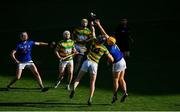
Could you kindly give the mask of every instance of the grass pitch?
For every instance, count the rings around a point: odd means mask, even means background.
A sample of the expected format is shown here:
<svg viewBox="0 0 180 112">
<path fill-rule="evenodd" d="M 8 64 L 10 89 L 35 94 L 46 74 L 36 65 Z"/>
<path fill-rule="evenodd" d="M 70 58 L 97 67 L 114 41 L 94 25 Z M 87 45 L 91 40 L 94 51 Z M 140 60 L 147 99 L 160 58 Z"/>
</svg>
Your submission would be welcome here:
<svg viewBox="0 0 180 112">
<path fill-rule="evenodd" d="M 125 102 L 124 103 L 120 103 L 120 92 L 119 94 L 118 101 L 111 105 L 112 91 L 110 88 L 106 89 L 97 87 L 94 96 L 93 101 L 93 105 L 88 107 L 87 102 L 89 94 L 89 86 L 85 85 L 83 81 L 78 87 L 76 91 L 76 93 L 73 99 L 69 99 L 69 94 L 70 92 L 65 89 L 65 85 L 64 83 L 62 84 L 56 89 L 51 88 L 49 91 L 45 92 L 41 92 L 38 86 L 37 85 L 36 81 L 31 78 L 28 78 L 24 77 L 15 83 L 10 91 L 5 91 L 5 87 L 9 82 L 11 80 L 12 76 L 7 76 L 1 75 L 0 78 L 0 110 L 3 111 L 66 111 L 122 111 L 120 110 L 128 111 L 157 111 L 161 110 L 172 111 L 180 110 L 180 94 L 156 95 L 151 95 L 132 93 L 134 92 L 129 91 L 129 95 Z M 44 81 L 45 86 L 51 86 L 55 83 L 52 81 L 53 82 L 48 81 Z"/>
</svg>

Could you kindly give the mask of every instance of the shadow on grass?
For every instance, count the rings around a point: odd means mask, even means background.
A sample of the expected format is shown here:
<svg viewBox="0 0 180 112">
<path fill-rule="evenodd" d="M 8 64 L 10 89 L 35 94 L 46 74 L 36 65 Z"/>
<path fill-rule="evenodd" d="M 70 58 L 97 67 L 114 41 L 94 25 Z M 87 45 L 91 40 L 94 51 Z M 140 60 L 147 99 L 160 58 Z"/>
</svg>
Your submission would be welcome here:
<svg viewBox="0 0 180 112">
<path fill-rule="evenodd" d="M 41 91 L 41 89 L 39 88 L 22 88 L 14 87 L 10 87 L 12 88 L 7 89 L 9 88 L 0 88 L 0 91 L 8 91 L 6 92 L 11 91 L 15 91 L 13 90 L 21 91 L 25 91 L 23 92 L 28 91 L 26 92 L 33 91 Z"/>
<path fill-rule="evenodd" d="M 180 92 L 179 80 L 180 76 L 178 73 L 179 68 L 177 67 L 179 66 L 174 63 L 174 61 L 167 61 L 165 62 L 160 60 L 155 64 L 150 60 L 138 61 L 130 60 L 128 64 L 128 68 L 126 71 L 125 79 L 127 84 L 128 93 L 143 95 L 162 95 L 175 94 L 179 94 Z M 108 66 L 106 62 L 102 60 L 99 64 L 97 79 L 96 84 L 96 88 L 112 91 L 113 86 L 111 66 Z M 52 84 L 53 85 L 57 78 L 53 75 L 48 75 L 51 74 L 55 74 L 56 72 L 51 71 L 43 70 L 45 77 L 44 81 L 51 86 L 50 89 L 53 88 Z M 83 77 L 83 78 L 80 85 L 82 85 L 88 88 L 89 88 L 89 74 L 88 74 Z M 38 91 L 38 88 L 12 88 L 12 92 L 13 90 L 22 91 Z M 24 80 L 27 79 L 31 78 L 31 80 L 33 80 L 30 73 L 28 76 L 28 72 Z M 67 75 L 65 75 L 65 77 L 63 81 L 62 82 L 63 85 L 66 84 Z M 0 88 L 0 91 L 5 91 L 5 88 Z M 166 66 L 168 65 L 175 65 L 173 66 Z M 142 69 L 137 69 L 139 67 Z"/>
<path fill-rule="evenodd" d="M 0 102 L 0 107 L 3 106 L 13 106 L 18 107 L 16 106 L 23 107 L 21 106 L 28 107 L 41 107 L 45 108 L 54 107 L 88 107 L 87 103 L 68 103 L 54 102 Z M 100 103 L 96 103 L 92 105 L 96 106 L 94 105 L 101 106 L 107 106 L 111 104 Z"/>
</svg>

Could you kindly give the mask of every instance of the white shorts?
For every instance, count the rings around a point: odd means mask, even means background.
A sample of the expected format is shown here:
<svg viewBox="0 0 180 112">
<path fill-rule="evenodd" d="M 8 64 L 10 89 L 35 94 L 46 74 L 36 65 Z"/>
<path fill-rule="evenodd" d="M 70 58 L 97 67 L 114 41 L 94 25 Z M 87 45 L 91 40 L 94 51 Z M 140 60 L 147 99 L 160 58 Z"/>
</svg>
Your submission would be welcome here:
<svg viewBox="0 0 180 112">
<path fill-rule="evenodd" d="M 80 70 L 82 71 L 91 73 L 97 75 L 98 64 L 95 62 L 91 61 L 87 59 L 87 60 L 84 61 Z"/>
<path fill-rule="evenodd" d="M 128 67 L 126 67 L 126 63 L 123 57 L 121 60 L 113 64 L 112 68 L 112 72 L 119 72 L 124 70 Z"/>
<path fill-rule="evenodd" d="M 64 68 L 68 65 L 73 65 L 73 60 L 69 60 L 71 61 L 59 61 L 59 68 L 64 69 L 66 69 Z"/>
<path fill-rule="evenodd" d="M 33 61 L 32 60 L 27 62 L 21 63 L 19 63 L 17 67 L 19 68 L 17 69 L 24 69 L 26 67 L 30 67 L 34 65 Z"/>
<path fill-rule="evenodd" d="M 78 54 L 84 55 L 84 54 L 87 50 L 86 46 L 81 46 L 77 44 L 75 44 L 75 46 L 76 50 L 80 53 Z"/>
</svg>

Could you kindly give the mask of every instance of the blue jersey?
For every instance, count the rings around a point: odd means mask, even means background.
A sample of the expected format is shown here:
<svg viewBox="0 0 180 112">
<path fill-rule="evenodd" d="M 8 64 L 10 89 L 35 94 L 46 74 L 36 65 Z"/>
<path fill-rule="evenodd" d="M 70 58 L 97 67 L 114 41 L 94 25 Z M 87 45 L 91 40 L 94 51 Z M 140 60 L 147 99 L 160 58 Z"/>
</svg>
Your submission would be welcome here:
<svg viewBox="0 0 180 112">
<path fill-rule="evenodd" d="M 119 61 L 123 58 L 123 54 L 120 50 L 118 46 L 116 44 L 114 45 L 106 45 L 107 48 L 114 59 L 114 62 L 112 63 L 115 63 Z"/>
<path fill-rule="evenodd" d="M 17 59 L 21 62 L 27 62 L 32 60 L 31 55 L 32 46 L 36 43 L 33 41 L 24 41 L 26 42 L 21 42 L 16 45 L 16 49 L 15 49 L 18 54 L 19 54 Z"/>
</svg>

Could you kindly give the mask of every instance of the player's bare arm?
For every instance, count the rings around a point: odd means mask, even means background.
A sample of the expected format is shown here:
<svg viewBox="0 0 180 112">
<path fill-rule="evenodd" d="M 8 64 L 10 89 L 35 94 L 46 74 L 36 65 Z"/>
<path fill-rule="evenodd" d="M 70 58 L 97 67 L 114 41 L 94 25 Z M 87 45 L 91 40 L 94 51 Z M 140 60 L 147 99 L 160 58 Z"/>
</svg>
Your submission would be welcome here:
<svg viewBox="0 0 180 112">
<path fill-rule="evenodd" d="M 97 20 L 96 18 L 95 23 L 98 27 L 99 28 L 102 35 L 104 35 L 105 38 L 109 38 L 109 36 L 104 29 L 101 24 L 98 18 Z"/>
<path fill-rule="evenodd" d="M 35 42 L 35 45 L 43 46 L 47 46 L 48 44 L 49 43 L 41 42 Z"/>
<path fill-rule="evenodd" d="M 92 36 L 95 37 L 96 36 L 95 32 L 94 23 L 95 22 L 91 21 L 90 25 L 91 33 L 92 31 Z"/>
<path fill-rule="evenodd" d="M 110 53 L 106 56 L 108 57 L 108 61 L 113 62 L 114 62 L 114 59 Z"/>
<path fill-rule="evenodd" d="M 54 51 L 56 56 L 57 56 L 58 59 L 61 59 L 61 57 L 58 51 L 58 49 L 57 47 Z"/>
<path fill-rule="evenodd" d="M 20 62 L 16 59 L 15 54 L 16 54 L 16 50 L 14 50 L 11 52 L 11 56 L 12 58 L 15 62 L 15 63 L 19 64 Z"/>
</svg>

